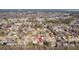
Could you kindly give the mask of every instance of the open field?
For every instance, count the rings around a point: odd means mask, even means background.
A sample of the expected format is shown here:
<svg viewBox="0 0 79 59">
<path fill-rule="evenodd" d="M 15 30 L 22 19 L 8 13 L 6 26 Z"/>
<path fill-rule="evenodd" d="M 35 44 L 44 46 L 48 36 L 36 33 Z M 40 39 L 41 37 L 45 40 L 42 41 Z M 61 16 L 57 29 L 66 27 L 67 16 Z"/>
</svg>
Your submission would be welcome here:
<svg viewBox="0 0 79 59">
<path fill-rule="evenodd" d="M 78 50 L 79 48 L 79 11 L 73 10 L 49 10 L 51 9 L 47 10 L 22 10 L 18 9 L 16 10 L 0 10 L 0 50 Z"/>
</svg>

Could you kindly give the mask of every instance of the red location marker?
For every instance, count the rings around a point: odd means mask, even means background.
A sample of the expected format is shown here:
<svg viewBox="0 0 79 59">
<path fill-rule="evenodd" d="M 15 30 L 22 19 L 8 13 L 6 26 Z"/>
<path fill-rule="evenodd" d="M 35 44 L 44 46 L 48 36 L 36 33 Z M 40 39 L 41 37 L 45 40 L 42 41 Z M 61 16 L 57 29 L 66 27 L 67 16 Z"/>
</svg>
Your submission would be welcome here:
<svg viewBox="0 0 79 59">
<path fill-rule="evenodd" d="M 38 42 L 43 42 L 43 36 L 38 36 L 37 39 Z"/>
</svg>

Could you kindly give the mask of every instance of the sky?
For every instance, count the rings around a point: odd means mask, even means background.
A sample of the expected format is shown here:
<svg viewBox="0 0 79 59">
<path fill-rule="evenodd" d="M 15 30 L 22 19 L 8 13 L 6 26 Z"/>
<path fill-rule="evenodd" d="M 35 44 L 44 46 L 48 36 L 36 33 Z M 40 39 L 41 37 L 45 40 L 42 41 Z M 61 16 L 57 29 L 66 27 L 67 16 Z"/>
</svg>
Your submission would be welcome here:
<svg viewBox="0 0 79 59">
<path fill-rule="evenodd" d="M 0 9 L 79 9 L 79 0 L 0 0 Z"/>
</svg>

